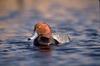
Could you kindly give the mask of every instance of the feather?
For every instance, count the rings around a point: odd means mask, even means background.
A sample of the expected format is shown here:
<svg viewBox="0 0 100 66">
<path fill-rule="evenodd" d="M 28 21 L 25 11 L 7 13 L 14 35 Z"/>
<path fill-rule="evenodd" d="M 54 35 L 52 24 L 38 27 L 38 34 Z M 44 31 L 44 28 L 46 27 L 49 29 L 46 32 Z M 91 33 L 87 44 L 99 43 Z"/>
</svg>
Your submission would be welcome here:
<svg viewBox="0 0 100 66">
<path fill-rule="evenodd" d="M 54 33 L 53 32 L 52 37 L 58 41 L 58 42 L 62 44 L 63 43 L 71 42 L 70 41 L 70 36 L 69 38 L 68 34 L 58 33 Z"/>
</svg>

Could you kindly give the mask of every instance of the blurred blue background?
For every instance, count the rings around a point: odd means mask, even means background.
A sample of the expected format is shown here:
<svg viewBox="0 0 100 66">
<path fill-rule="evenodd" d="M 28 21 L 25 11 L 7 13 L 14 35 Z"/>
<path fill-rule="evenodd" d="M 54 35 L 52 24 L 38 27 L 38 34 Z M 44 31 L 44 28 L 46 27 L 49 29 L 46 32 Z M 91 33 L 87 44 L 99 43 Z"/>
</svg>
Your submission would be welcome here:
<svg viewBox="0 0 100 66">
<path fill-rule="evenodd" d="M 0 0 L 0 66 L 100 66 L 100 12 L 100 7 L 99 0 Z M 42 52 L 35 48 L 36 47 L 31 46 L 32 43 L 27 41 L 27 37 L 31 36 L 31 34 L 33 31 L 34 25 L 39 21 L 43 21 L 47 23 L 52 27 L 53 31 L 58 32 L 65 33 L 69 34 L 71 38 L 71 42 L 65 44 L 59 47 L 53 47 L 53 50 L 51 51 L 46 52 Z"/>
</svg>

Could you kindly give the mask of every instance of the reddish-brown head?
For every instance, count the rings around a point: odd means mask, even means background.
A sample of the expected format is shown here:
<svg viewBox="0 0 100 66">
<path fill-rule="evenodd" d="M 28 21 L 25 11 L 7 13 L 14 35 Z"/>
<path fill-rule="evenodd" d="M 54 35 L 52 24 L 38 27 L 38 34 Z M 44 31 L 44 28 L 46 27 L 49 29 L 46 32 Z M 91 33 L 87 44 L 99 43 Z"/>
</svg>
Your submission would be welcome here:
<svg viewBox="0 0 100 66">
<path fill-rule="evenodd" d="M 52 31 L 49 25 L 43 22 L 40 22 L 36 24 L 34 30 L 35 31 L 36 31 L 38 35 L 43 37 L 50 38 L 52 34 Z"/>
</svg>

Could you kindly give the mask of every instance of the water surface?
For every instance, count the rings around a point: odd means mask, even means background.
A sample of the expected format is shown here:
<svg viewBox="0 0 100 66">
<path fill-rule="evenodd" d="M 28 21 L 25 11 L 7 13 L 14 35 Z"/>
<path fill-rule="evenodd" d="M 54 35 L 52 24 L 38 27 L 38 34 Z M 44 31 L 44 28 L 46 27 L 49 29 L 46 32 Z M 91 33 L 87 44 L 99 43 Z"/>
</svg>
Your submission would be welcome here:
<svg viewBox="0 0 100 66">
<path fill-rule="evenodd" d="M 90 4 L 86 6 L 83 8 L 75 9 L 77 8 L 67 8 L 62 5 L 56 4 L 54 3 L 49 9 L 46 13 L 46 14 L 48 13 L 52 15 L 52 17 L 48 17 L 40 11 L 36 10 L 37 9 L 32 9 L 27 12 L 23 13 L 18 11 L 14 12 L 11 12 L 9 15 L 5 16 L 0 16 L 0 66 L 100 66 L 100 22 L 99 5 L 97 1 L 97 4 Z M 33 46 L 31 42 L 27 41 L 27 38 L 32 35 L 31 34 L 33 30 L 33 26 L 39 21 L 44 21 L 48 23 L 52 27 L 53 31 L 57 32 L 66 33 L 70 35 L 71 39 L 71 41 L 60 46 L 53 46 L 51 51 L 41 51 L 37 48 Z M 58 12 L 55 8 L 58 8 L 59 10 Z M 90 2 L 89 0 L 88 2 Z M 55 7 L 52 7 L 53 6 Z M 27 15 L 28 14 L 30 15 Z"/>
</svg>

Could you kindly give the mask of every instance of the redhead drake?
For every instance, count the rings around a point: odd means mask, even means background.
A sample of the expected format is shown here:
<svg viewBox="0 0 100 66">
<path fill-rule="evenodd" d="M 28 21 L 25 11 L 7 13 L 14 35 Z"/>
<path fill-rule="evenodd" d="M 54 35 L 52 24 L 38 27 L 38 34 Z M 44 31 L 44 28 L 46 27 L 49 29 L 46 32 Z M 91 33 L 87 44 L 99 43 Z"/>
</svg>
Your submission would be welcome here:
<svg viewBox="0 0 100 66">
<path fill-rule="evenodd" d="M 53 33 L 51 27 L 47 24 L 43 22 L 41 22 L 37 23 L 34 27 L 34 35 L 31 37 L 27 39 L 29 40 L 33 40 L 33 44 L 38 47 L 41 46 L 47 46 L 54 45 L 58 45 L 65 42 L 69 42 L 70 38 L 69 40 L 68 34 L 67 36 L 62 36 L 68 38 L 66 40 L 60 39 L 60 36 L 55 33 Z"/>
</svg>

